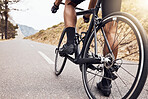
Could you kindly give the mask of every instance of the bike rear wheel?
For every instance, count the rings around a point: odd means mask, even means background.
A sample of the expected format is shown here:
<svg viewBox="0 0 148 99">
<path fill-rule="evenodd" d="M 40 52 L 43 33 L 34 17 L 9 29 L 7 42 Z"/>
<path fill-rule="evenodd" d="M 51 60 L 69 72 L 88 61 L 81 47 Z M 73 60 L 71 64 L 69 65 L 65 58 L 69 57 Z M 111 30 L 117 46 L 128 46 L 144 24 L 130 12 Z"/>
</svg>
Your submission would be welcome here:
<svg viewBox="0 0 148 99">
<path fill-rule="evenodd" d="M 66 57 L 62 56 L 60 56 L 59 51 L 60 48 L 63 47 L 63 46 L 66 42 L 67 38 L 65 34 L 65 30 L 63 30 L 63 33 L 62 33 L 59 41 L 58 48 L 57 47 L 55 53 L 56 51 L 55 63 L 55 73 L 57 76 L 61 74 L 65 66 L 67 59 Z"/>
<path fill-rule="evenodd" d="M 107 23 L 112 22 L 116 24 L 117 23 L 116 33 L 114 36 L 114 42 L 110 47 L 112 48 L 116 41 L 118 44 L 111 50 L 113 51 L 118 50 L 117 58 L 114 60 L 113 64 L 115 64 L 119 66 L 116 71 L 111 71 L 112 67 L 114 69 L 113 65 L 107 69 L 112 72 L 117 76 L 117 79 L 113 80 L 112 78 L 105 78 L 112 81 L 111 96 L 110 94 L 109 98 L 118 99 L 136 99 L 139 95 L 145 83 L 147 76 L 147 66 L 148 64 L 147 59 L 148 61 L 147 55 L 148 49 L 146 34 L 141 24 L 133 16 L 126 13 L 116 12 L 118 13 L 113 13 L 109 15 L 103 19 L 101 25 L 96 27 L 97 33 L 97 43 L 98 53 L 97 51 L 98 56 L 104 56 L 103 54 L 104 44 L 106 44 L 101 28 L 104 29 L 104 27 Z M 99 91 L 96 85 L 99 82 L 104 78 L 104 69 L 106 64 L 91 64 L 95 69 L 90 68 L 90 65 L 86 64 L 82 64 L 82 74 L 83 84 L 86 92 L 89 98 L 97 99 L 105 97 L 99 92 Z M 93 31 L 86 45 L 83 58 L 87 58 L 91 56 L 93 57 L 95 44 L 94 43 L 94 33 Z M 112 54 L 106 53 L 107 57 Z"/>
</svg>

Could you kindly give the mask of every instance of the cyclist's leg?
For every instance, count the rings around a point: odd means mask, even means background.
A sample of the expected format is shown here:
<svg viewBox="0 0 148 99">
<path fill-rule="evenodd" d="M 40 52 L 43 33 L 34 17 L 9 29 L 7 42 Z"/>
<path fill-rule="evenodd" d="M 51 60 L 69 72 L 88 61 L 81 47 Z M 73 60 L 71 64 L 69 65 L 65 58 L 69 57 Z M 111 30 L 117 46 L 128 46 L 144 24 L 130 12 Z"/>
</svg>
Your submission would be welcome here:
<svg viewBox="0 0 148 99">
<path fill-rule="evenodd" d="M 74 27 L 75 29 L 76 21 L 77 17 L 76 19 L 75 5 L 70 1 L 72 0 L 66 0 L 65 3 L 64 16 L 64 18 L 65 28 L 70 27 Z"/>
<path fill-rule="evenodd" d="M 64 21 L 67 34 L 67 43 L 72 44 L 73 44 L 74 40 L 75 30 L 76 21 L 77 17 L 76 19 L 76 14 L 75 9 L 73 3 L 72 5 L 70 0 L 66 0 L 65 2 L 64 15 Z"/>
<path fill-rule="evenodd" d="M 121 1 L 123 0 L 103 0 L 102 5 L 102 17 L 104 17 L 111 13 L 115 12 L 120 11 L 121 7 Z M 114 38 L 116 31 L 117 24 L 115 23 L 114 25 L 114 22 L 111 22 L 107 24 L 104 28 L 106 35 L 108 39 L 109 43 L 110 44 L 112 49 L 114 49 L 114 48 L 117 44 L 117 42 L 114 42 Z M 105 56 L 108 52 L 108 49 L 106 45 L 104 47 L 104 54 Z M 117 50 L 113 52 L 116 59 L 117 54 Z M 115 43 L 114 45 L 112 44 Z"/>
<path fill-rule="evenodd" d="M 103 0 L 102 5 L 102 17 L 104 17 L 109 14 L 115 12 L 120 11 L 121 5 L 121 0 Z M 106 34 L 109 44 L 112 50 L 113 49 L 117 46 L 118 41 L 114 42 L 117 24 L 118 23 L 111 22 L 109 23 L 106 25 L 105 24 L 104 30 Z M 108 89 L 111 89 L 110 84 L 111 86 L 111 80 L 110 80 L 103 78 L 101 82 L 103 86 L 108 86 Z M 104 77 L 109 78 L 111 78 L 111 73 L 108 69 L 104 68 Z M 109 52 L 108 49 L 107 45 L 105 43 L 103 52 L 104 56 Z M 113 51 L 113 53 L 116 59 L 118 50 L 114 50 L 116 51 Z M 108 93 L 106 92 L 103 93 L 108 96 L 110 93 L 109 91 Z M 110 91 L 112 90 L 107 90 Z"/>
<path fill-rule="evenodd" d="M 118 43 L 118 40 L 115 41 L 114 38 L 115 40 L 116 31 L 117 23 L 111 22 L 107 24 L 106 24 L 104 28 L 108 41 L 111 48 L 112 49 L 114 49 L 116 47 L 117 50 L 114 50 L 113 52 L 115 59 L 116 59 L 118 51 L 118 45 L 117 47 Z M 104 76 L 110 78 L 111 78 L 111 73 L 107 70 L 109 69 L 104 68 Z M 103 84 L 107 86 L 108 86 L 112 83 L 111 82 L 110 80 L 106 80 L 105 77 L 102 81 Z M 104 44 L 104 47 L 103 52 L 104 56 L 107 55 L 108 51 L 109 52 L 108 48 L 106 44 Z"/>
<path fill-rule="evenodd" d="M 66 28 L 71 27 L 75 28 L 77 19 L 76 15 L 75 8 L 78 4 L 84 1 L 85 0 L 66 0 L 65 3 L 64 16 L 65 29 Z"/>
<path fill-rule="evenodd" d="M 111 13 L 115 12 L 120 11 L 121 7 L 121 0 L 103 0 L 102 5 L 102 17 L 104 17 Z M 114 48 L 117 44 L 117 42 L 114 42 L 114 35 L 115 36 L 117 24 L 115 23 L 114 25 L 114 22 L 111 22 L 107 24 L 104 28 L 106 35 L 108 39 L 110 45 L 113 45 L 113 46 L 111 46 L 112 48 L 113 50 Z M 105 56 L 107 52 L 108 54 L 108 49 L 106 45 L 104 47 L 104 54 Z M 113 52 L 116 59 L 117 54 L 117 50 Z M 113 44 L 114 43 L 115 43 L 114 46 Z"/>
<path fill-rule="evenodd" d="M 67 43 L 65 44 L 60 52 L 62 54 L 73 54 L 74 50 L 74 43 L 75 31 L 76 21 L 77 19 L 75 9 L 76 5 L 77 5 L 83 1 L 85 0 L 65 0 L 65 6 L 64 13 L 64 17 L 65 29 L 66 27 L 65 31 L 67 34 Z"/>
</svg>

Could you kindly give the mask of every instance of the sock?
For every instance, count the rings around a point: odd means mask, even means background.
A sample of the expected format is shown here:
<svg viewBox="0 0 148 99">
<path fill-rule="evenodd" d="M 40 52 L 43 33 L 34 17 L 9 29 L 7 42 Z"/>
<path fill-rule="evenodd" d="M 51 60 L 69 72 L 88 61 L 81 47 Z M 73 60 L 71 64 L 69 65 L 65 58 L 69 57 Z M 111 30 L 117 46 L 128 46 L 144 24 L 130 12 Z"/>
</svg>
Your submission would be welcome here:
<svg viewBox="0 0 148 99">
<path fill-rule="evenodd" d="M 102 85 L 105 86 L 109 86 L 111 84 L 111 80 L 110 80 L 103 78 L 102 81 Z M 111 78 L 110 73 L 107 72 L 109 72 L 105 67 L 104 70 L 104 77 Z"/>
<path fill-rule="evenodd" d="M 75 28 L 73 27 L 68 27 L 67 29 L 66 27 L 67 39 L 67 43 L 68 45 L 73 44 L 74 44 L 75 31 Z"/>
</svg>

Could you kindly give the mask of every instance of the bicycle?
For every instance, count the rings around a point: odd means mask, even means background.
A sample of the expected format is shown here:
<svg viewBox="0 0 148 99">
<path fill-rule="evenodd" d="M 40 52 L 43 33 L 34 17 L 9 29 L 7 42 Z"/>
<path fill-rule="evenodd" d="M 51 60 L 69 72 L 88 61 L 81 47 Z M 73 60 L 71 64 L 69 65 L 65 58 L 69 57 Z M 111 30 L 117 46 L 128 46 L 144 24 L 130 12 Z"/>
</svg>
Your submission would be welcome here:
<svg viewBox="0 0 148 99">
<path fill-rule="evenodd" d="M 56 49 L 55 68 L 55 73 L 57 76 L 60 75 L 64 68 L 66 64 L 67 59 L 68 59 L 72 62 L 79 65 L 82 73 L 82 77 L 83 83 L 87 96 L 91 99 L 96 99 L 102 97 L 100 93 L 98 91 L 96 87 L 96 83 L 98 83 L 104 76 L 104 68 L 106 68 L 111 72 L 115 74 L 115 78 L 114 76 L 110 78 L 105 78 L 112 81 L 112 92 L 109 98 L 113 98 L 117 99 L 121 98 L 126 99 L 130 98 L 131 99 L 136 99 L 139 95 L 142 90 L 146 80 L 147 76 L 148 54 L 145 52 L 148 52 L 148 46 L 147 42 L 146 33 L 142 26 L 135 17 L 127 13 L 123 12 L 115 12 L 110 14 L 104 18 L 103 19 L 98 17 L 98 14 L 102 0 L 98 0 L 95 8 L 94 9 L 86 10 L 80 9 L 82 8 L 75 8 L 84 11 L 77 12 L 76 15 L 92 14 L 92 18 L 88 29 L 87 32 L 83 32 L 80 34 L 76 33 L 75 36 L 75 44 L 76 50 L 74 54 L 76 58 L 74 58 L 69 55 L 60 56 L 58 51 L 66 41 L 65 33 L 65 29 L 61 35 L 58 46 Z M 112 24 L 117 24 L 115 37 L 114 38 L 114 43 L 110 46 L 104 30 L 105 25 L 110 22 L 114 23 Z M 104 57 L 103 52 L 103 47 L 105 44 L 107 45 L 109 51 Z M 116 59 L 114 56 L 113 51 L 114 51 L 118 49 L 118 54 Z M 117 42 L 118 42 L 117 46 L 112 49 L 112 47 L 116 41 Z M 80 46 L 80 42 L 84 43 L 80 51 L 79 46 Z M 81 36 L 84 35 L 83 37 Z"/>
</svg>

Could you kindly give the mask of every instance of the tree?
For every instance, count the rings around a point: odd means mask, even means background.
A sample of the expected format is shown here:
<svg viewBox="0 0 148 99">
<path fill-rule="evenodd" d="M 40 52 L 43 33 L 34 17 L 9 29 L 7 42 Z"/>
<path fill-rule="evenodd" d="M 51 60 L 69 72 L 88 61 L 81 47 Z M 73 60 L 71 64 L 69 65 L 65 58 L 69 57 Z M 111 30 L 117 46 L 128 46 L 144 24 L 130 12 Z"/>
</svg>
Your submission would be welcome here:
<svg viewBox="0 0 148 99">
<path fill-rule="evenodd" d="M 8 22 L 8 27 L 9 27 L 7 32 L 8 36 L 7 34 L 7 39 L 14 38 L 16 37 L 14 36 L 18 35 L 15 33 L 17 33 L 16 29 L 18 29 L 18 25 L 14 26 L 9 20 Z"/>
<path fill-rule="evenodd" d="M 2 34 L 2 40 L 3 38 L 4 30 L 3 32 L 4 28 L 3 30 L 4 26 L 3 28 L 4 22 L 4 4 L 3 0 L 0 0 L 0 20 L 1 18 L 0 23 L 1 23 L 0 26 L 1 29 L 0 30 L 1 36 Z"/>
<path fill-rule="evenodd" d="M 13 24 L 9 21 L 8 20 L 9 17 L 8 12 L 12 9 L 9 9 L 9 5 L 12 4 L 17 3 L 21 0 L 0 0 L 0 12 L 1 26 L 1 31 L 0 31 L 2 35 L 2 39 L 3 39 L 3 35 L 5 31 L 5 39 L 13 38 L 16 36 L 14 34 L 17 32 L 13 29 L 17 29 L 15 25 L 14 27 Z M 8 32 L 9 30 L 9 34 Z"/>
</svg>

